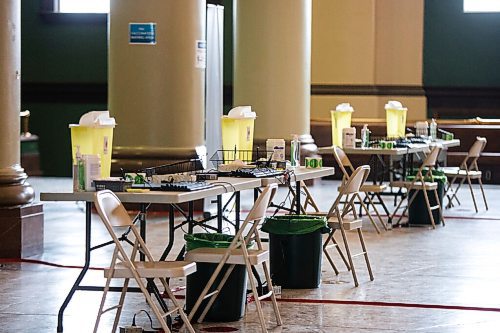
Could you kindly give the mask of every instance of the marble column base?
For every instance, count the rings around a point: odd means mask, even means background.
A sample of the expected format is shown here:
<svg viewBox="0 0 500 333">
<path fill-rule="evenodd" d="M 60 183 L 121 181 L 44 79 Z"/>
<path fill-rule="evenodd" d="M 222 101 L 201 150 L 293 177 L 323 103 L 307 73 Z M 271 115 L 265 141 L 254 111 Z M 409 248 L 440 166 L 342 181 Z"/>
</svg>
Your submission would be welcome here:
<svg viewBox="0 0 500 333">
<path fill-rule="evenodd" d="M 11 207 L 28 204 L 34 199 L 34 190 L 26 181 L 27 177 L 28 177 L 24 170 L 20 165 L 17 164 L 10 167 L 0 169 L 0 207 Z"/>
<path fill-rule="evenodd" d="M 0 207 L 0 258 L 24 258 L 32 256 L 43 254 L 43 246 L 44 228 L 43 223 L 44 219 L 43 214 L 43 205 L 39 203 L 12 207 Z"/>
</svg>

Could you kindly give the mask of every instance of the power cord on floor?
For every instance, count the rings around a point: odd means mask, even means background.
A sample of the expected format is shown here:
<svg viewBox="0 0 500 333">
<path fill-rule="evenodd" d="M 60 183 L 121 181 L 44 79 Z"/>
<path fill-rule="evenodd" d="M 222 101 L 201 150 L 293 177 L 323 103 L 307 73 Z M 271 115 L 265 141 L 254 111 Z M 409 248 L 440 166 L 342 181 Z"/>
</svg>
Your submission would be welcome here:
<svg viewBox="0 0 500 333">
<path fill-rule="evenodd" d="M 0 264 L 6 264 L 21 263 L 38 264 L 55 267 L 60 268 L 65 268 L 82 269 L 83 267 L 84 266 L 74 265 L 66 265 L 49 262 L 41 260 L 32 259 L 18 258 L 0 258 Z M 101 271 L 105 269 L 106 268 L 96 267 L 90 267 L 87 269 L 92 270 L 97 270 Z"/>
<path fill-rule="evenodd" d="M 134 314 L 132 321 L 132 325 L 127 327 L 120 327 L 120 333 L 138 332 L 147 333 L 164 333 L 164 329 L 160 328 L 153 327 L 153 323 L 152 319 L 150 315 L 146 310 L 142 309 L 140 310 Z M 140 314 L 141 312 L 145 313 L 149 319 L 150 323 L 150 329 L 144 329 L 140 326 L 136 326 L 136 316 Z"/>
</svg>

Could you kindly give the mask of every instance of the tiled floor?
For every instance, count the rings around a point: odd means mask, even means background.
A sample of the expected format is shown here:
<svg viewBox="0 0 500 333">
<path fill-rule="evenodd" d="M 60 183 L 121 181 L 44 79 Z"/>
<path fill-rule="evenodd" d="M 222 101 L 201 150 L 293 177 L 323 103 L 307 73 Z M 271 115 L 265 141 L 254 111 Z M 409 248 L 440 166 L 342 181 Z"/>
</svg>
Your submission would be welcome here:
<svg viewBox="0 0 500 333">
<path fill-rule="evenodd" d="M 325 260 L 322 264 L 322 284 L 318 289 L 296 290 L 284 290 L 279 304 L 284 323 L 283 327 L 275 327 L 271 305 L 267 301 L 264 307 L 271 332 L 429 332 L 442 333 L 473 332 L 498 332 L 500 324 L 500 209 L 496 196 L 500 194 L 500 187 L 486 186 L 490 209 L 486 212 L 480 200 L 480 212 L 475 214 L 468 191 L 461 191 L 462 206 L 445 211 L 446 226 L 431 230 L 426 227 L 396 228 L 378 235 L 367 220 L 364 231 L 376 280 L 370 282 L 361 258 L 356 259 L 360 283 L 355 289 L 349 272 L 343 269 L 339 276 L 335 276 Z M 43 265 L 26 264 L 3 264 L 0 268 L 0 332 L 56 332 L 57 315 L 58 309 L 79 271 L 73 268 L 60 268 Z M 38 259 L 63 265 L 79 265 L 83 264 L 84 226 L 83 204 L 45 202 L 44 206 L 45 216 L 45 252 Z M 77 292 L 66 310 L 64 320 L 64 332 L 91 332 L 101 294 L 97 292 Z M 237 322 L 197 325 L 196 329 L 201 332 L 209 327 L 221 327 L 220 332 L 231 327 L 242 332 L 259 332 L 259 327 L 253 304 L 249 304 L 245 318 Z M 167 230 L 166 216 L 154 214 L 148 225 L 148 242 L 156 256 L 161 252 Z M 326 210 L 334 198 L 337 183 L 333 181 L 320 181 L 310 188 L 321 208 Z M 30 180 L 37 192 L 67 190 L 72 185 L 68 179 L 34 178 Z M 121 325 L 129 325 L 134 312 L 147 308 L 143 296 L 133 294 L 127 296 L 126 309 L 122 316 Z M 108 263 L 109 248 L 94 252 L 92 259 L 92 267 L 105 267 Z M 105 231 L 96 217 L 93 222 L 93 242 L 107 240 Z M 102 284 L 102 271 L 91 271 L 84 281 L 90 284 Z M 105 316 L 100 332 L 109 332 L 112 319 L 110 314 Z M 252 199 L 252 193 L 242 193 L 243 207 L 248 209 Z M 183 242 L 179 231 L 173 253 L 177 252 Z M 141 316 L 139 322 L 146 327 L 146 319 Z M 174 285 L 183 286 L 186 282 L 179 280 Z"/>
</svg>

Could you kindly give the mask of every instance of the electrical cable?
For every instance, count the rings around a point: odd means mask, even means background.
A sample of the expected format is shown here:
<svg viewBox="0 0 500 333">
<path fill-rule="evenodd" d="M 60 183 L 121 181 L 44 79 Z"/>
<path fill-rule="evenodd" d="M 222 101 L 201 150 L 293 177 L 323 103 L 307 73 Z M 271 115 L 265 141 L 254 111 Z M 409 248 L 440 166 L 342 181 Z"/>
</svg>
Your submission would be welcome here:
<svg viewBox="0 0 500 333">
<path fill-rule="evenodd" d="M 136 316 L 142 312 L 144 312 L 147 316 L 149 319 L 150 323 L 150 327 L 153 332 L 157 332 L 157 331 L 161 330 L 161 327 L 157 328 L 158 327 L 153 327 L 153 323 L 152 319 L 150 315 L 146 310 L 142 309 L 134 313 L 134 314 L 132 322 L 132 326 L 136 326 Z M 143 330 L 143 332 L 148 332 L 144 330 Z"/>
<path fill-rule="evenodd" d="M 83 266 L 73 265 L 66 265 L 48 262 L 47 261 L 31 259 L 17 258 L 0 258 L 0 263 L 3 264 L 16 263 L 20 263 L 39 264 L 53 267 L 62 268 L 83 269 Z M 91 270 L 95 270 L 102 271 L 106 268 L 96 267 L 90 267 L 87 269 Z"/>
<path fill-rule="evenodd" d="M 236 192 L 236 188 L 235 187 L 232 183 L 223 181 L 218 181 L 210 183 L 213 184 L 215 186 L 219 186 L 223 187 L 226 191 L 227 194 L 228 192 L 228 188 L 224 185 L 229 185 L 233 191 L 234 192 Z"/>
</svg>

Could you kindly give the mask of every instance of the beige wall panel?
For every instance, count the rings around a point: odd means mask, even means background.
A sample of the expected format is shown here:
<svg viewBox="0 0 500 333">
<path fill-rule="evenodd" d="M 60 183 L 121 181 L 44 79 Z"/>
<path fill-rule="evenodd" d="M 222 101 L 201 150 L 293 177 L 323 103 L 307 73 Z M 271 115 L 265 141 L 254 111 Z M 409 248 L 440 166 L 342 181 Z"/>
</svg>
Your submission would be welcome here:
<svg viewBox="0 0 500 333">
<path fill-rule="evenodd" d="M 351 104 L 355 111 L 352 116 L 354 118 L 377 118 L 382 117 L 386 114 L 378 108 L 378 98 L 375 96 L 351 96 L 341 95 L 313 95 L 311 99 L 311 119 L 320 120 L 330 120 L 330 110 L 334 109 L 338 104 L 347 102 Z"/>
<path fill-rule="evenodd" d="M 354 1 L 338 0 L 313 0 L 312 73 L 312 84 L 373 84 L 375 76 L 374 68 L 375 54 L 375 0 L 358 0 Z"/>
<path fill-rule="evenodd" d="M 205 0 L 148 0 L 145 6 L 144 1 L 130 0 L 112 0 L 111 4 L 109 54 L 109 110 L 118 122 L 115 131 L 115 146 L 133 146 L 191 148 L 204 144 L 204 91 L 205 69 L 196 67 L 196 41 L 205 39 L 206 4 Z M 128 37 L 128 26 L 130 22 L 139 23 L 156 22 L 157 40 L 156 45 L 130 45 Z"/>
<path fill-rule="evenodd" d="M 274 137 L 290 138 L 291 133 L 309 134 L 310 107 L 311 29 L 311 0 L 250 0 L 235 1 L 234 81 L 234 105 L 251 105 L 257 116 L 255 123 L 255 139 Z"/>
<path fill-rule="evenodd" d="M 403 106 L 408 108 L 407 117 L 407 126 L 412 127 L 414 126 L 414 122 L 418 120 L 423 120 L 427 119 L 427 102 L 425 96 L 417 96 L 413 97 L 403 96 L 383 96 L 378 98 L 378 104 L 377 109 L 381 112 L 382 116 L 380 117 L 385 118 L 385 111 L 384 107 L 386 103 L 390 100 L 396 100 L 402 102 Z"/>
<path fill-rule="evenodd" d="M 423 37 L 423 22 L 424 0 L 384 0 L 382 1 L 376 1 L 376 63 L 376 84 L 383 85 L 422 85 Z"/>
</svg>

